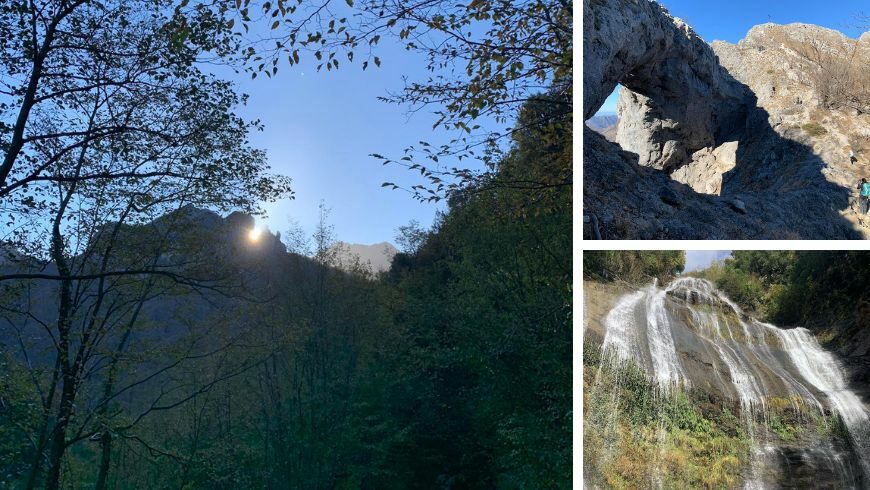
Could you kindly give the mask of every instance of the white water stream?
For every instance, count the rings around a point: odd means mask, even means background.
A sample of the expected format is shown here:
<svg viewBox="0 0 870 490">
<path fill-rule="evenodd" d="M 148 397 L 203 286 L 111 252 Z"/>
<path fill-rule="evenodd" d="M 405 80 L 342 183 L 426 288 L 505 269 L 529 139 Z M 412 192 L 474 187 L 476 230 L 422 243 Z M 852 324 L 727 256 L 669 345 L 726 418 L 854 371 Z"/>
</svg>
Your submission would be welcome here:
<svg viewBox="0 0 870 490">
<path fill-rule="evenodd" d="M 834 356 L 822 348 L 810 332 L 804 328 L 784 329 L 752 319 L 707 281 L 694 278 L 679 278 L 662 290 L 654 283 L 643 290 L 623 296 L 605 318 L 603 349 L 617 360 L 631 359 L 647 371 L 664 392 L 677 388 L 693 387 L 713 392 L 738 401 L 743 422 L 753 442 L 753 460 L 745 488 L 764 488 L 763 467 L 773 453 L 782 452 L 755 429 L 759 417 L 767 425 L 770 400 L 787 400 L 795 411 L 815 410 L 824 415 L 837 414 L 847 429 L 854 454 L 866 482 L 870 482 L 870 413 L 854 391 L 850 390 L 842 367 Z M 843 487 L 857 486 L 842 452 L 820 445 L 806 450 L 811 456 L 823 459 L 833 472 L 842 473 Z"/>
</svg>

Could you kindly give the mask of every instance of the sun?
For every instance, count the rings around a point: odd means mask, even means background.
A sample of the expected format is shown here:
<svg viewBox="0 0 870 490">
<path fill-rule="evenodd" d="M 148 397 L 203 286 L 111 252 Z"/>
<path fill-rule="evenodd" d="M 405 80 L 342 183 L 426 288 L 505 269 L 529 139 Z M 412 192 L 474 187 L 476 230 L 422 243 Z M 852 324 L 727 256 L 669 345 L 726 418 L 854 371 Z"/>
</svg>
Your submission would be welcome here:
<svg viewBox="0 0 870 490">
<path fill-rule="evenodd" d="M 250 242 L 254 243 L 258 242 L 262 234 L 262 230 L 258 228 L 253 228 L 248 231 L 248 238 Z"/>
</svg>

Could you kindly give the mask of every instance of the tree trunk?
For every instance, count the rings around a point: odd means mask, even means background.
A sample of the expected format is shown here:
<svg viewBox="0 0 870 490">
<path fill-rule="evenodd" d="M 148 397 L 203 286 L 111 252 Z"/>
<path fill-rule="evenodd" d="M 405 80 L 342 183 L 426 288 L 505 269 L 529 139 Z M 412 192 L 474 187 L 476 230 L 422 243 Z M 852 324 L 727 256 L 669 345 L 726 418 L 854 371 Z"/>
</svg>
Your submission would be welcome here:
<svg viewBox="0 0 870 490">
<path fill-rule="evenodd" d="M 58 411 L 58 420 L 52 435 L 52 440 L 49 458 L 49 467 L 46 482 L 46 490 L 57 490 L 59 486 L 61 466 L 66 447 L 66 430 L 73 412 L 73 404 L 75 397 L 75 381 L 74 377 L 70 371 L 65 369 L 62 395 L 60 405 Z"/>
<path fill-rule="evenodd" d="M 110 464 L 111 452 L 111 434 L 108 430 L 104 430 L 100 441 L 101 451 L 100 466 L 97 481 L 95 486 L 95 490 L 105 490 L 107 487 L 107 481 Z"/>
</svg>

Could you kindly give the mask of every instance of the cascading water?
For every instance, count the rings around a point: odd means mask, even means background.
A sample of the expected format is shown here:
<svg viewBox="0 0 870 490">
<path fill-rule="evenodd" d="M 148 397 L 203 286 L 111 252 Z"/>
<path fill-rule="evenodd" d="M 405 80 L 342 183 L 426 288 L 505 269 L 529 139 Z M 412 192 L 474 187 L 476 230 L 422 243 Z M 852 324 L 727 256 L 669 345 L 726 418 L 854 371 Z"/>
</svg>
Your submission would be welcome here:
<svg viewBox="0 0 870 490">
<path fill-rule="evenodd" d="M 647 372 L 664 394 L 677 389 L 693 388 L 733 400 L 739 404 L 741 422 L 751 439 L 752 451 L 744 488 L 778 487 L 793 465 L 805 465 L 817 472 L 827 471 L 836 478 L 831 488 L 870 488 L 870 414 L 857 395 L 849 389 L 842 368 L 832 354 L 824 350 L 807 329 L 784 329 L 752 319 L 707 281 L 695 278 L 679 278 L 663 289 L 654 283 L 643 290 L 622 296 L 605 318 L 602 348 L 606 358 L 619 362 L 632 361 Z M 849 441 L 837 441 L 832 428 L 801 446 L 795 442 L 785 443 L 770 426 L 772 413 L 786 407 L 807 421 L 820 420 L 823 427 L 837 427 L 840 419 Z"/>
<path fill-rule="evenodd" d="M 810 332 L 802 327 L 789 330 L 781 330 L 771 326 L 767 326 L 778 333 L 783 342 L 784 348 L 797 368 L 805 379 L 826 394 L 832 406 L 840 415 L 847 428 L 858 453 L 861 457 L 860 461 L 865 475 L 870 475 L 870 415 L 855 393 L 849 390 L 838 362 L 830 353 L 822 349 Z"/>
<path fill-rule="evenodd" d="M 620 358 L 644 359 L 644 365 L 649 368 L 655 378 L 664 389 L 687 383 L 687 378 L 680 364 L 671 334 L 670 324 L 665 306 L 665 291 L 659 290 L 654 283 L 643 291 L 626 296 L 611 312 L 605 321 L 608 331 L 612 330 L 615 334 L 605 337 L 604 348 L 612 347 Z M 644 314 L 644 320 L 647 328 L 642 330 L 632 328 L 640 309 Z M 641 338 L 645 339 L 646 343 L 641 342 Z"/>
</svg>

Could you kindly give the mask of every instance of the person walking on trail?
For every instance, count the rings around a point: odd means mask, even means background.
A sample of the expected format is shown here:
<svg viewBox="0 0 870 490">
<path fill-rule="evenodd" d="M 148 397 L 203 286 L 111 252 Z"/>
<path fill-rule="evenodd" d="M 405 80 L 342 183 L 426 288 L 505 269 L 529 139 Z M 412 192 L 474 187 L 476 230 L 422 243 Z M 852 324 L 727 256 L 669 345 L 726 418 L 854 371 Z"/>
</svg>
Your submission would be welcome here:
<svg viewBox="0 0 870 490">
<path fill-rule="evenodd" d="M 853 150 L 851 148 L 849 151 L 849 159 L 851 164 L 853 165 L 858 161 L 856 156 Z"/>
<path fill-rule="evenodd" d="M 859 184 L 858 188 L 860 192 L 860 203 L 861 215 L 866 215 L 870 207 L 870 185 L 866 178 L 862 178 L 861 184 Z"/>
</svg>

